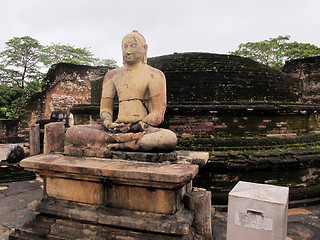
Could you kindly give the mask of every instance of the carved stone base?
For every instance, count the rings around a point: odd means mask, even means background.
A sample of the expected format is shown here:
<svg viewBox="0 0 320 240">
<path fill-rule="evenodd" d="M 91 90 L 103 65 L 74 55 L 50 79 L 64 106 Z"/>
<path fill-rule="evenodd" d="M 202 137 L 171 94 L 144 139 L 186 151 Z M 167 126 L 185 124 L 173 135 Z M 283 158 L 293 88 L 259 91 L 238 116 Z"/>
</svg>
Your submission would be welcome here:
<svg viewBox="0 0 320 240">
<path fill-rule="evenodd" d="M 210 239 L 211 233 L 211 197 L 207 194 L 192 194 L 192 180 L 198 172 L 198 166 L 189 162 L 206 162 L 209 154 L 203 153 L 178 153 L 176 163 L 164 162 L 147 162 L 118 159 L 87 157 L 76 157 L 59 154 L 45 154 L 27 158 L 20 162 L 21 166 L 42 176 L 44 180 L 44 198 L 29 205 L 29 209 L 41 213 L 33 220 L 28 222 L 21 228 L 17 229 L 10 239 L 153 239 Z"/>
</svg>

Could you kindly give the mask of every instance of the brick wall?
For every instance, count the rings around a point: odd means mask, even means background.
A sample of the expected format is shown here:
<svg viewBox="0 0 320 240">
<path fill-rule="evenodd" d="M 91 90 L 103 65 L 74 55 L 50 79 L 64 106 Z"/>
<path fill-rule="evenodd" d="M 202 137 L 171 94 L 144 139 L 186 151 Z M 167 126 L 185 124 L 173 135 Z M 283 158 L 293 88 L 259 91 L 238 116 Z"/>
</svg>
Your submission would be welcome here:
<svg viewBox="0 0 320 240">
<path fill-rule="evenodd" d="M 18 139 L 18 128 L 19 122 L 18 120 L 0 119 L 0 143 L 13 142 L 17 139 Z"/>
<path fill-rule="evenodd" d="M 30 99 L 25 108 L 25 112 L 22 118 L 23 126 L 26 127 L 34 124 L 37 120 L 50 118 L 51 112 L 58 110 L 64 110 L 69 111 L 72 106 L 80 104 L 91 104 L 91 83 L 97 81 L 101 81 L 106 73 L 111 68 L 107 67 L 94 67 L 83 65 L 79 65 L 63 63 L 60 63 L 52 66 L 49 70 L 44 80 L 43 79 L 44 84 L 43 91 L 33 96 Z"/>
<path fill-rule="evenodd" d="M 269 101 L 294 102 L 299 100 L 299 92 L 300 80 L 271 69 L 264 65 L 249 59 L 231 55 L 225 55 L 205 53 L 180 53 L 156 57 L 148 59 L 148 64 L 163 71 L 166 77 L 167 81 L 168 102 L 182 104 L 185 102 L 212 102 L 249 101 L 253 102 L 260 101 Z"/>
<path fill-rule="evenodd" d="M 302 81 L 302 101 L 308 103 L 315 103 L 319 104 L 320 102 L 320 56 L 312 57 L 300 59 L 293 60 L 286 62 L 283 71 L 289 75 L 293 77 Z"/>
</svg>

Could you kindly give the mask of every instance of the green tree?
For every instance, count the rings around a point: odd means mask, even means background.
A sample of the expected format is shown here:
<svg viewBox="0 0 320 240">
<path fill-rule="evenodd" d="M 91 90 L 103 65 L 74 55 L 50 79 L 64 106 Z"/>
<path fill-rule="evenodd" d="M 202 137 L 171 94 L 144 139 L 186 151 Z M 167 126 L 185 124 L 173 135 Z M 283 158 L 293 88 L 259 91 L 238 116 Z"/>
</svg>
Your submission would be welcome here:
<svg viewBox="0 0 320 240">
<path fill-rule="evenodd" d="M 94 63 L 95 66 L 106 66 L 115 68 L 118 67 L 115 60 L 113 59 L 99 59 L 97 58 Z"/>
<path fill-rule="evenodd" d="M 274 69 L 278 70 L 282 70 L 285 63 L 285 61 L 294 59 L 299 58 L 316 56 L 320 55 L 320 48 L 312 44 L 306 43 L 290 42 L 290 36 L 281 36 L 281 35 L 276 38 L 268 38 L 270 39 L 258 42 L 253 42 L 243 43 L 239 45 L 238 50 L 229 53 L 231 54 L 244 57 L 247 57 L 266 65 Z"/>
<path fill-rule="evenodd" d="M 5 84 L 0 84 L 0 118 L 17 118 L 21 109 L 22 104 L 21 103 L 23 100 L 24 90 L 17 86 L 9 86 Z"/>
<path fill-rule="evenodd" d="M 14 37 L 7 42 L 4 51 L 0 52 L 0 117 L 11 118 L 16 118 L 18 117 L 26 98 L 30 97 L 35 92 L 41 91 L 43 75 L 51 65 L 61 62 L 78 64 L 82 64 L 94 66 L 101 65 L 112 67 L 116 67 L 116 62 L 112 59 L 103 59 L 95 58 L 91 52 L 86 48 L 76 48 L 70 45 L 54 44 L 46 46 L 41 45 L 38 40 L 35 39 L 28 36 L 22 37 Z"/>
<path fill-rule="evenodd" d="M 53 44 L 46 46 L 41 45 L 38 40 L 35 39 L 28 36 L 22 37 L 15 37 L 6 42 L 5 50 L 0 53 L 0 83 L 3 83 L 11 85 L 15 85 L 24 89 L 27 81 L 29 83 L 34 81 L 38 84 L 40 82 L 48 68 L 52 65 L 61 62 L 94 66 L 102 65 L 112 67 L 116 67 L 116 62 L 112 59 L 103 59 L 95 58 L 91 52 L 86 48 L 78 48 L 69 45 Z"/>
<path fill-rule="evenodd" d="M 95 58 L 93 54 L 86 48 L 75 48 L 74 46 L 58 44 L 52 44 L 47 46 L 43 49 L 42 60 L 43 64 L 48 67 L 56 63 L 63 62 L 69 63 L 86 65 L 95 66 L 101 65 L 113 67 L 116 67 L 116 62 L 112 59 L 103 59 Z"/>
<path fill-rule="evenodd" d="M 44 65 L 49 67 L 53 64 L 61 62 L 64 62 L 76 64 L 81 64 L 90 65 L 94 62 L 94 58 L 92 53 L 88 50 L 85 48 L 76 48 L 69 45 L 53 44 L 48 46 L 43 49 L 42 61 Z"/>
<path fill-rule="evenodd" d="M 40 66 L 39 67 L 40 61 L 41 51 L 43 47 L 37 40 L 28 36 L 25 36 L 20 38 L 16 37 L 6 42 L 6 47 L 4 51 L 0 53 L 0 57 L 2 58 L 1 65 L 1 78 L 3 82 L 11 83 L 23 89 L 26 81 L 30 81 L 41 78 L 42 74 L 39 70 Z"/>
</svg>

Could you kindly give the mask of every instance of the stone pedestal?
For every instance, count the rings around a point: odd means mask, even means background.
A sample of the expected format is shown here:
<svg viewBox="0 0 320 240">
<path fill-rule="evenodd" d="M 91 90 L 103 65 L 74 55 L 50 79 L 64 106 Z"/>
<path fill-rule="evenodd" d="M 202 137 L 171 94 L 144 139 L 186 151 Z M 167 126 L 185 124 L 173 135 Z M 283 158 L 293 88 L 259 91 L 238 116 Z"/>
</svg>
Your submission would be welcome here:
<svg viewBox="0 0 320 240">
<path fill-rule="evenodd" d="M 190 239 L 211 239 L 211 225 L 205 221 L 211 222 L 210 211 L 210 197 L 206 192 L 192 194 L 192 180 L 197 173 L 199 167 L 190 162 L 200 162 L 205 163 L 208 159 L 208 153 L 183 153 L 177 152 L 177 162 L 147 162 L 109 158 L 86 157 L 66 156 L 62 154 L 45 154 L 31 157 L 21 161 L 21 166 L 42 176 L 44 183 L 44 196 L 42 200 L 30 204 L 31 209 L 41 213 L 33 220 L 28 222 L 10 237 L 17 240 L 20 236 L 29 235 L 31 239 L 35 238 L 58 239 Z M 192 207 L 186 207 L 184 202 L 186 198 Z M 197 211 L 198 207 L 200 211 L 198 215 Z"/>
<path fill-rule="evenodd" d="M 270 185 L 245 182 L 240 181 L 229 194 L 228 213 L 227 240 L 285 240 L 287 233 L 288 199 L 289 193 L 289 188 Z"/>
</svg>

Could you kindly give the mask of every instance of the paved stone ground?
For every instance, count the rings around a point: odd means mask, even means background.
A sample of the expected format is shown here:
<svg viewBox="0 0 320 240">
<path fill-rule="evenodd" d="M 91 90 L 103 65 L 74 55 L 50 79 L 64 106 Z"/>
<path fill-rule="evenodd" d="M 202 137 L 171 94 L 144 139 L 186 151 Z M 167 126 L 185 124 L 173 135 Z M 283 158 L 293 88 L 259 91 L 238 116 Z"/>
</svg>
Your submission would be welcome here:
<svg viewBox="0 0 320 240">
<path fill-rule="evenodd" d="M 16 227 L 21 226 L 28 220 L 32 219 L 36 214 L 27 209 L 27 205 L 31 202 L 42 198 L 42 181 L 39 179 L 31 181 L 18 182 L 4 183 L 0 184 L 0 240 L 4 240 L 8 238 L 9 235 Z"/>
</svg>

